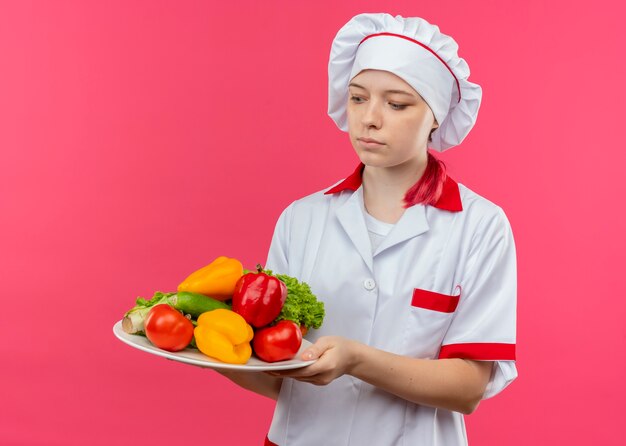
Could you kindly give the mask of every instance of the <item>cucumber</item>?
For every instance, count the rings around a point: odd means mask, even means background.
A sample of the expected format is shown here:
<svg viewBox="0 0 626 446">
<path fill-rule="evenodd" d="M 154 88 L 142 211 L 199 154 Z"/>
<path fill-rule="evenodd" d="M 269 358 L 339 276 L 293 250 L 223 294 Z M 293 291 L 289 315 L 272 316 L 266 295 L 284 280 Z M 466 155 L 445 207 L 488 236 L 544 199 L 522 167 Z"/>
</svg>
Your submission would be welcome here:
<svg viewBox="0 0 626 446">
<path fill-rule="evenodd" d="M 218 308 L 232 310 L 231 306 L 223 302 L 201 294 L 187 291 L 181 291 L 171 297 L 171 304 L 177 309 L 187 314 L 189 314 L 195 319 L 202 313 L 214 310 Z"/>
</svg>

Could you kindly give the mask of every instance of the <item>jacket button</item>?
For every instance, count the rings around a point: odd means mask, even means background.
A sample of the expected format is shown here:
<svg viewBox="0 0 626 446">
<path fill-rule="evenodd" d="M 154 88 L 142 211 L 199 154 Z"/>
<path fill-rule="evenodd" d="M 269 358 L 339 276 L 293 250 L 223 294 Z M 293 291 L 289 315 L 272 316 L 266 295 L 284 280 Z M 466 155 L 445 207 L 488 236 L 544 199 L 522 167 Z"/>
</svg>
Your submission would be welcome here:
<svg viewBox="0 0 626 446">
<path fill-rule="evenodd" d="M 376 286 L 376 284 L 374 280 L 372 279 L 366 279 L 363 284 L 366 290 L 373 290 Z"/>
</svg>

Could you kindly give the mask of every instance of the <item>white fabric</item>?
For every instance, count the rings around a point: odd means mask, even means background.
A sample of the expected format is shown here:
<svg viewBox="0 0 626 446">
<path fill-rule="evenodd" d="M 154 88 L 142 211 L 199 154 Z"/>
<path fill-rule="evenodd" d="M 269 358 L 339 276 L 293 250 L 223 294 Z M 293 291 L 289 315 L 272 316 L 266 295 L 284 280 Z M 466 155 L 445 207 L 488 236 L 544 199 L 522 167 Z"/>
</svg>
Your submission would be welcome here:
<svg viewBox="0 0 626 446">
<path fill-rule="evenodd" d="M 383 222 L 375 218 L 367 212 L 363 206 L 363 212 L 365 217 L 366 225 L 372 246 L 372 253 L 374 253 L 378 247 L 382 242 L 385 238 L 391 231 L 394 226 L 394 224 Z"/>
<path fill-rule="evenodd" d="M 432 140 L 427 146 L 441 152 L 461 143 L 475 124 L 482 97 L 482 87 L 468 81 L 470 71 L 466 61 L 458 56 L 458 44 L 450 37 L 440 32 L 438 27 L 419 17 L 405 18 L 384 13 L 366 13 L 355 16 L 340 29 L 332 43 L 328 67 L 329 81 L 329 93 L 328 114 L 342 131 L 348 131 L 346 108 L 348 97 L 348 83 L 362 69 L 378 69 L 392 72 L 405 80 L 427 101 L 437 119 L 439 126 L 432 134 Z M 412 42 L 402 37 L 394 36 L 372 36 L 361 44 L 364 38 L 379 33 L 388 33 L 406 37 L 420 43 Z"/>
<path fill-rule="evenodd" d="M 459 184 L 464 211 L 455 213 L 420 205 L 409 207 L 373 254 L 363 212 L 362 187 L 326 196 L 321 191 L 294 202 L 285 209 L 278 219 L 265 267 L 276 272 L 294 276 L 310 284 L 312 290 L 325 305 L 326 313 L 323 325 L 317 330 L 310 330 L 306 337 L 311 343 L 325 335 L 339 335 L 394 353 L 417 358 L 437 359 L 441 346 L 450 342 L 515 343 L 516 284 L 515 275 L 515 250 L 509 223 L 502 209 Z M 268 438 L 279 446 L 340 445 L 409 445 L 454 446 L 467 444 L 463 414 L 411 403 L 351 376 L 344 375 L 326 386 L 318 386 L 289 379 L 283 380 Z M 447 313 L 411 306 L 413 289 L 423 289 L 450 295 L 457 294 L 458 285 L 463 289 L 456 312 Z M 498 360 L 484 398 L 497 394 L 518 375 L 513 361 Z"/>
</svg>

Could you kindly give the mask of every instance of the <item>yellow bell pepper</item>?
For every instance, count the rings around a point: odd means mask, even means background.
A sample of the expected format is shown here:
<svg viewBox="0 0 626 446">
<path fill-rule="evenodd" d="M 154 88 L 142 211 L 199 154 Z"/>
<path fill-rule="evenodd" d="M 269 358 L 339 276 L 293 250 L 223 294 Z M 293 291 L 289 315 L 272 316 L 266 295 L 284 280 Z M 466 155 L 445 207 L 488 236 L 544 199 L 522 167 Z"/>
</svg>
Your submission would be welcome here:
<svg viewBox="0 0 626 446">
<path fill-rule="evenodd" d="M 196 345 L 200 351 L 206 355 L 227 363 L 238 364 L 246 364 L 253 353 L 250 343 L 253 337 L 253 329 L 242 316 L 230 310 L 224 309 L 217 309 L 201 314 L 197 320 L 197 325 L 194 330 Z"/>
<path fill-rule="evenodd" d="M 208 265 L 194 272 L 185 279 L 178 287 L 178 291 L 186 291 L 198 293 L 211 297 L 217 300 L 224 301 L 232 297 L 237 282 L 243 274 L 243 266 L 241 262 L 233 258 L 229 258 L 224 256 L 220 256 Z"/>
</svg>

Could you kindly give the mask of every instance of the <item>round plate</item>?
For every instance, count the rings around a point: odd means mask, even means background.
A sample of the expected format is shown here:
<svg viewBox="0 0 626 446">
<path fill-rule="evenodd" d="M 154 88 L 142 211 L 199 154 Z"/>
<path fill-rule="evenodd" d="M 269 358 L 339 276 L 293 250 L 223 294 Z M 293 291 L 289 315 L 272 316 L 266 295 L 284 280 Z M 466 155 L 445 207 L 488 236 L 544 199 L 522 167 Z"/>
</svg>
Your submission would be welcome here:
<svg viewBox="0 0 626 446">
<path fill-rule="evenodd" d="M 156 347 L 144 336 L 128 334 L 122 330 L 122 322 L 120 319 L 113 327 L 113 332 L 117 338 L 130 346 L 154 355 L 161 356 L 172 360 L 203 367 L 219 369 L 227 369 L 256 372 L 294 369 L 304 367 L 313 363 L 317 360 L 304 361 L 297 359 L 302 353 L 312 343 L 304 339 L 302 341 L 302 345 L 295 358 L 291 360 L 269 363 L 261 360 L 253 355 L 245 365 L 225 363 L 209 357 L 205 355 L 198 350 L 187 348 L 178 352 L 169 352 Z"/>
</svg>

